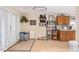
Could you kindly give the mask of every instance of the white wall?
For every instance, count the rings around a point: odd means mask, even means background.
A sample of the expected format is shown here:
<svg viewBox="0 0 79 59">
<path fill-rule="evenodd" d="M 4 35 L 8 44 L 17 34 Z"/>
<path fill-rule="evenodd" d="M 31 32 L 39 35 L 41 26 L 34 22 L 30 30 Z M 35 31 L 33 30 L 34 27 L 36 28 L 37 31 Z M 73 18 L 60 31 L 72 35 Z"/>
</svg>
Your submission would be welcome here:
<svg viewBox="0 0 79 59">
<path fill-rule="evenodd" d="M 31 30 L 32 31 L 33 29 L 35 34 L 34 37 L 36 38 L 43 37 L 41 36 L 46 36 L 46 29 L 45 28 L 47 27 L 42 26 L 44 27 L 40 27 L 39 24 L 39 14 L 37 13 L 31 13 L 33 14 L 29 14 L 25 16 L 29 19 L 28 20 L 36 20 L 36 25 L 34 26 L 31 25 L 30 27 L 30 21 L 29 22 L 25 24 L 26 23 L 21 23 L 21 31 L 29 32 Z"/>
<path fill-rule="evenodd" d="M 77 6 L 76 9 L 76 23 L 75 21 L 76 27 L 76 40 L 78 40 L 79 42 L 79 6 Z"/>
</svg>

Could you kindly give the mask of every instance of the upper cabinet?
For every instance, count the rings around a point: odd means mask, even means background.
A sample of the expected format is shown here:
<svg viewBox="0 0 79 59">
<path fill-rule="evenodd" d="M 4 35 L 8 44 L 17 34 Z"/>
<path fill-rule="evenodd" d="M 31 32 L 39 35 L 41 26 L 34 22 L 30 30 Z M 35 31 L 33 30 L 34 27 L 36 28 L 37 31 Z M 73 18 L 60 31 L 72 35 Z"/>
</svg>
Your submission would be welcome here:
<svg viewBox="0 0 79 59">
<path fill-rule="evenodd" d="M 70 24 L 69 16 L 57 16 L 56 19 L 56 23 L 59 25 L 65 25 Z"/>
</svg>

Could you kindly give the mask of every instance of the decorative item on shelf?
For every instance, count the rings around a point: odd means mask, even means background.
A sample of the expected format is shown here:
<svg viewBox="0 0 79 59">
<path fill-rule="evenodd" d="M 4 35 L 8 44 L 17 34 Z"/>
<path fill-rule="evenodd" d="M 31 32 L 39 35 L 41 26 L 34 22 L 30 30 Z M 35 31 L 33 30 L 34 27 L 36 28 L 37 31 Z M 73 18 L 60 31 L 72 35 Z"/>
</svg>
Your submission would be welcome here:
<svg viewBox="0 0 79 59">
<path fill-rule="evenodd" d="M 21 23 L 26 22 L 24 23 L 28 22 L 28 19 L 24 16 L 22 16 L 20 21 Z"/>
<path fill-rule="evenodd" d="M 39 25 L 41 26 L 45 26 L 46 24 L 46 15 L 40 15 L 39 19 L 40 21 Z"/>
</svg>

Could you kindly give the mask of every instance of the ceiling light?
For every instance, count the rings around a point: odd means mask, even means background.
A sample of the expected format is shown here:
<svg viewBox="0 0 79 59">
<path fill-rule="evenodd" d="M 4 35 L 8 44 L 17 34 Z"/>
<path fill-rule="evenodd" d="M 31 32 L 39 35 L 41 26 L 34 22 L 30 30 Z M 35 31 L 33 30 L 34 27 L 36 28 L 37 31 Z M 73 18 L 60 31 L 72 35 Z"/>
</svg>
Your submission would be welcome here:
<svg viewBox="0 0 79 59">
<path fill-rule="evenodd" d="M 38 11 L 44 11 L 48 9 L 45 7 L 34 7 L 33 10 Z"/>
</svg>

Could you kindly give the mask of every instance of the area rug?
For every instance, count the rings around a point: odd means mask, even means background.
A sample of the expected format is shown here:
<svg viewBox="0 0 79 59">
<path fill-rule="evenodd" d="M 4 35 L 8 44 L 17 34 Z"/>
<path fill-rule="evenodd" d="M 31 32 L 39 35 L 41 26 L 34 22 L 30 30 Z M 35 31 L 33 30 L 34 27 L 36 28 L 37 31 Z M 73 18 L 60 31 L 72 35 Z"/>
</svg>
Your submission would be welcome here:
<svg viewBox="0 0 79 59">
<path fill-rule="evenodd" d="M 33 39 L 26 41 L 20 41 L 8 49 L 7 51 L 16 51 L 14 52 L 19 51 L 31 51 L 31 49 L 35 41 L 36 40 L 31 40 Z"/>
</svg>

